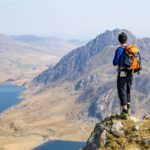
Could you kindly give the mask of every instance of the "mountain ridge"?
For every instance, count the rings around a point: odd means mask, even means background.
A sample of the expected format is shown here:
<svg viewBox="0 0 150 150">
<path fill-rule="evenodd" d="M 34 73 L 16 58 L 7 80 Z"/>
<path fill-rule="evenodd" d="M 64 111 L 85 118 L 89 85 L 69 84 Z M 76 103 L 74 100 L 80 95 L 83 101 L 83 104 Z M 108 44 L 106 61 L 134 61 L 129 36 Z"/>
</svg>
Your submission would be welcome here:
<svg viewBox="0 0 150 150">
<path fill-rule="evenodd" d="M 51 71 L 47 70 L 47 72 L 49 76 L 49 79 L 47 76 L 47 80 L 49 80 L 49 82 L 57 80 L 60 76 L 65 75 L 70 71 L 71 72 L 72 70 L 77 74 L 84 71 L 86 65 L 88 65 L 88 60 L 95 55 L 101 51 L 106 47 L 111 45 L 116 46 L 119 44 L 116 40 L 119 32 L 124 31 L 128 33 L 129 33 L 129 41 L 132 41 L 130 42 L 135 43 L 135 37 L 128 31 L 124 29 L 125 30 L 114 29 L 112 32 L 108 30 L 103 33 L 99 35 L 94 39 L 89 42 L 84 46 L 82 46 L 72 51 L 68 54 L 63 57 L 54 67 Z M 32 81 L 34 82 L 38 82 L 42 81 L 37 79 L 42 78 L 42 76 L 46 76 L 41 74 Z M 56 71 L 54 71 L 58 69 L 56 68 L 60 68 L 60 70 Z M 46 81 L 45 81 L 43 82 L 48 82 Z M 71 71 L 70 70 L 71 68 Z M 45 72 L 46 74 L 46 71 Z M 70 74 L 69 75 L 70 77 Z"/>
<path fill-rule="evenodd" d="M 61 57 L 63 56 L 70 51 L 70 50 L 79 46 L 83 43 L 81 42 L 76 40 L 76 41 L 71 40 L 67 40 L 57 37 L 52 36 L 46 37 L 39 36 L 33 35 L 22 35 L 18 36 L 11 36 L 11 38 L 19 42 L 31 45 L 40 47 L 40 49 L 44 50 L 44 51 L 57 56 Z"/>
</svg>

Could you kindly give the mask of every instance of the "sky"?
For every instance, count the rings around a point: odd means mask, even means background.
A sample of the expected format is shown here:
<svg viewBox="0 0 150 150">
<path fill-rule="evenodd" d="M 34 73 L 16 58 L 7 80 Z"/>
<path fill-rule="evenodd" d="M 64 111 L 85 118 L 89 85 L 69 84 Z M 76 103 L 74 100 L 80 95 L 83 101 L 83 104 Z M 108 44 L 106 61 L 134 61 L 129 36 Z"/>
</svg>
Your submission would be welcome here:
<svg viewBox="0 0 150 150">
<path fill-rule="evenodd" d="M 72 39 L 85 40 L 94 38 L 97 35 L 107 30 L 112 30 L 116 28 L 124 28 L 129 30 L 138 37 L 150 37 L 150 0 L 96 0 L 0 0 L 0 33 L 11 35 L 34 34 L 40 36 L 55 36 L 67 39 Z"/>
</svg>

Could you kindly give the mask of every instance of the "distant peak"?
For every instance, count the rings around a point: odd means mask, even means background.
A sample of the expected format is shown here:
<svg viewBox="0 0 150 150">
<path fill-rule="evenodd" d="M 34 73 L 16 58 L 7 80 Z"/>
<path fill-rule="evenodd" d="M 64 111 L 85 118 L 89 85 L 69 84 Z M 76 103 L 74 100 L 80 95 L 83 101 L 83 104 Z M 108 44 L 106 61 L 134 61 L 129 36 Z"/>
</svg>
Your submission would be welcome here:
<svg viewBox="0 0 150 150">
<path fill-rule="evenodd" d="M 118 35 L 123 32 L 125 32 L 127 34 L 128 38 L 128 43 L 130 43 L 135 44 L 137 39 L 136 40 L 136 36 L 130 32 L 130 31 L 126 29 L 121 29 L 117 28 L 113 30 L 107 30 L 104 32 L 98 35 L 97 36 L 95 40 L 98 42 L 103 43 L 105 43 L 106 47 L 108 45 L 114 44 L 112 45 L 117 45 L 119 44 L 117 38 L 118 40 Z"/>
</svg>

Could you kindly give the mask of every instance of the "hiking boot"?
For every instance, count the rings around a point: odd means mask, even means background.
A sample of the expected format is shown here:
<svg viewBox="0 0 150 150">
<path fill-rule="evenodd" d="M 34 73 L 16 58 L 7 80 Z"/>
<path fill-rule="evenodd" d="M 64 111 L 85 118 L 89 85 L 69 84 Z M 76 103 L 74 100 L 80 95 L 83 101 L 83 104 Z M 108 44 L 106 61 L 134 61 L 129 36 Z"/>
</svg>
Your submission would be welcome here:
<svg viewBox="0 0 150 150">
<path fill-rule="evenodd" d="M 118 118 L 118 114 L 113 114 L 112 113 L 111 118 L 115 119 L 113 118 Z"/>
<path fill-rule="evenodd" d="M 130 108 L 128 108 L 127 113 L 128 111 L 128 116 L 130 116 L 131 112 Z"/>
<path fill-rule="evenodd" d="M 127 106 L 127 111 L 130 117 L 131 110 L 130 112 L 130 103 L 128 103 Z"/>
<path fill-rule="evenodd" d="M 122 112 L 118 117 L 121 119 L 123 119 L 127 120 L 129 116 L 130 115 L 126 112 Z"/>
</svg>

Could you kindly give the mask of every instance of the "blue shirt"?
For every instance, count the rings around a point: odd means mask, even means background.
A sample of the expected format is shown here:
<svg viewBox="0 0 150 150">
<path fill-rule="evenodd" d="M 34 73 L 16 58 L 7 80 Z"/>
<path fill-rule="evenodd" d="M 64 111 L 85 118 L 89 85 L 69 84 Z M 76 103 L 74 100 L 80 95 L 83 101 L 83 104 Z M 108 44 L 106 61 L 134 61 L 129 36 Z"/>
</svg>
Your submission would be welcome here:
<svg viewBox="0 0 150 150">
<path fill-rule="evenodd" d="M 116 66 L 116 65 L 120 66 L 124 66 L 125 58 L 124 52 L 124 48 L 120 47 L 116 49 L 115 55 L 113 61 L 113 65 Z"/>
</svg>

